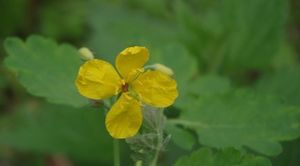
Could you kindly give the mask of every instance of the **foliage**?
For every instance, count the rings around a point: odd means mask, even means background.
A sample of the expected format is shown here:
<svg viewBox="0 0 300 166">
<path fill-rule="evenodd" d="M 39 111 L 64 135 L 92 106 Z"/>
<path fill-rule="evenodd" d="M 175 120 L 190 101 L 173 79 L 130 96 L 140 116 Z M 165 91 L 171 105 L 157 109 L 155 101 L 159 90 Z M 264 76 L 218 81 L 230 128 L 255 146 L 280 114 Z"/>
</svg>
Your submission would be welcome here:
<svg viewBox="0 0 300 166">
<path fill-rule="evenodd" d="M 27 15 L 25 14 L 27 10 L 29 5 L 28 5 L 27 1 L 21 0 L 13 0 L 9 1 L 1 1 L 0 3 L 2 13 L 0 17 L 1 23 L 1 25 L 5 25 L 6 26 L 1 26 L 0 37 L 1 38 L 4 36 L 12 34 L 15 31 L 20 29 L 25 26 L 26 23 L 25 22 Z"/>
<path fill-rule="evenodd" d="M 193 152 L 191 155 L 182 157 L 176 162 L 175 166 L 183 166 L 187 165 L 192 166 L 197 166 L 201 165 L 210 166 L 259 166 L 270 166 L 271 164 L 269 160 L 263 157 L 259 157 L 248 154 L 244 154 L 234 149 L 227 149 L 221 150 L 214 152 L 212 149 L 208 148 L 202 148 Z"/>
<path fill-rule="evenodd" d="M 296 67 L 282 69 L 279 71 L 273 74 L 268 73 L 258 82 L 256 86 L 256 90 L 260 93 L 266 94 L 273 94 L 283 98 L 281 99 L 292 105 L 300 105 L 300 86 L 299 88 L 300 82 L 300 66 L 294 66 Z"/>
<path fill-rule="evenodd" d="M 85 23 L 86 13 L 86 2 L 79 0 L 71 0 L 59 1 L 55 0 L 53 1 L 46 1 L 43 6 L 39 13 L 40 19 L 40 30 L 42 34 L 59 39 L 65 38 L 78 39 L 84 34 Z"/>
<path fill-rule="evenodd" d="M 278 165 L 297 166 L 300 162 L 296 159 L 299 154 L 300 118 L 300 106 L 299 25 L 297 2 L 281 0 L 230 0 L 226 1 L 216 0 L 192 0 L 188 1 L 178 0 L 173 1 L 165 0 L 93 0 L 85 1 L 77 0 L 51 1 L 47 0 L 35 1 L 12 0 L 0 3 L 4 7 L 1 15 L 0 40 L 6 51 L 6 55 L 0 46 L 0 59 L 5 59 L 0 65 L 0 159 L 10 156 L 15 163 L 23 163 L 22 154 L 29 154 L 33 162 L 40 162 L 35 165 L 47 165 L 43 158 L 61 153 L 75 165 L 112 165 L 112 142 L 104 127 L 105 104 L 112 101 L 90 101 L 98 108 L 91 108 L 88 100 L 79 95 L 74 84 L 75 78 L 82 62 L 77 48 L 84 46 L 90 48 L 96 57 L 112 62 L 122 49 L 132 45 L 146 46 L 150 52 L 151 60 L 147 65 L 161 63 L 171 68 L 178 84 L 179 96 L 175 104 L 164 112 L 168 119 L 164 119 L 162 112 L 145 116 L 143 126 L 138 136 L 126 141 L 130 146 L 122 146 L 121 155 L 125 165 L 133 165 L 127 161 L 131 156 L 136 161 L 150 162 L 156 152 L 160 154 L 157 158 L 159 165 L 198 165 L 217 166 L 221 165 L 260 166 Z M 157 121 L 148 121 L 155 116 L 162 118 Z M 14 75 L 13 79 L 8 79 L 7 75 Z M 134 155 L 130 154 L 129 150 L 134 150 Z M 24 87 L 25 91 L 17 85 Z"/>
<path fill-rule="evenodd" d="M 103 112 L 91 108 L 79 109 L 72 108 L 72 107 L 39 103 L 33 100 L 20 106 L 15 114 L 9 117 L 9 119 L 1 119 L 2 126 L 0 129 L 0 140 L 3 145 L 10 145 L 21 150 L 28 150 L 43 153 L 62 153 L 75 158 L 84 160 L 101 161 L 109 162 L 112 155 L 111 147 L 112 143 L 108 135 L 105 131 L 104 125 L 100 122 L 105 118 Z"/>
<path fill-rule="evenodd" d="M 263 0 L 256 0 L 248 1 L 244 0 L 238 1 L 230 0 L 232 1 L 216 1 L 210 5 L 211 10 L 200 10 L 205 5 L 193 6 L 180 1 L 175 6 L 180 21 L 183 28 L 187 30 L 182 37 L 193 52 L 197 53 L 200 63 L 209 70 L 217 70 L 217 68 L 221 68 L 225 71 L 234 72 L 237 70 L 242 70 L 257 69 L 261 70 L 266 68 L 270 63 L 277 50 L 283 35 L 283 26 L 286 20 L 286 12 L 287 8 L 286 1 L 282 0 L 269 1 Z M 198 8 L 201 12 L 195 14 Z"/>
<path fill-rule="evenodd" d="M 35 95 L 48 98 L 47 100 L 54 103 L 71 105 L 77 107 L 84 105 L 86 102 L 78 93 L 75 88 L 74 81 L 75 80 L 77 71 L 81 63 L 79 56 L 79 54 L 75 48 L 69 45 L 65 44 L 58 46 L 54 41 L 45 39 L 37 36 L 29 37 L 25 43 L 19 39 L 15 38 L 8 38 L 5 42 L 5 46 L 6 50 L 10 56 L 4 61 L 7 67 L 15 71 L 21 83 L 27 88 L 29 92 Z"/>
</svg>

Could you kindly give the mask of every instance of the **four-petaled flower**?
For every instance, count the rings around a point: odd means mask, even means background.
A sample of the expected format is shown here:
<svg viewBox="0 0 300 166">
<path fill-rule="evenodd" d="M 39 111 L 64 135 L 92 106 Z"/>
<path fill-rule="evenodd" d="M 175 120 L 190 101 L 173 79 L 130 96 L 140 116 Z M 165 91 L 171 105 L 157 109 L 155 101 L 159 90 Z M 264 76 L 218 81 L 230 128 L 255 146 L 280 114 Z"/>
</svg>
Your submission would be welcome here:
<svg viewBox="0 0 300 166">
<path fill-rule="evenodd" d="M 124 49 L 116 58 L 115 65 L 116 65 L 117 71 L 114 68 L 110 63 L 99 59 L 93 59 L 85 62 L 80 68 L 76 81 L 77 88 L 80 94 L 90 99 L 94 99 L 96 100 L 103 99 L 122 93 L 115 104 L 110 109 L 106 116 L 105 123 L 108 131 L 112 137 L 120 139 L 131 137 L 135 135 L 141 126 L 143 118 L 141 108 L 142 104 L 146 104 L 152 106 L 162 108 L 167 107 L 173 104 L 178 95 L 177 84 L 175 80 L 165 73 L 157 70 L 145 70 L 143 67 L 149 58 L 149 54 L 148 49 L 144 47 L 135 46 Z"/>
</svg>

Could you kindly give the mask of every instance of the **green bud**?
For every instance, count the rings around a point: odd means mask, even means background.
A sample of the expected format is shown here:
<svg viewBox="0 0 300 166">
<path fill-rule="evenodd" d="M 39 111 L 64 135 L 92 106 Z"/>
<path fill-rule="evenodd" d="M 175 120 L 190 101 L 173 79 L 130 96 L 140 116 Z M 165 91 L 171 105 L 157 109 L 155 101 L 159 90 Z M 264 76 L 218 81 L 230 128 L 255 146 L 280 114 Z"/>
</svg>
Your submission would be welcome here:
<svg viewBox="0 0 300 166">
<path fill-rule="evenodd" d="M 162 72 L 170 76 L 174 75 L 174 74 L 173 70 L 166 66 L 158 63 L 154 64 L 150 66 L 147 67 L 154 70 L 157 70 Z"/>
<path fill-rule="evenodd" d="M 93 54 L 88 48 L 84 47 L 80 48 L 79 51 L 80 55 L 83 60 L 90 60 L 94 59 L 94 55 Z"/>
</svg>

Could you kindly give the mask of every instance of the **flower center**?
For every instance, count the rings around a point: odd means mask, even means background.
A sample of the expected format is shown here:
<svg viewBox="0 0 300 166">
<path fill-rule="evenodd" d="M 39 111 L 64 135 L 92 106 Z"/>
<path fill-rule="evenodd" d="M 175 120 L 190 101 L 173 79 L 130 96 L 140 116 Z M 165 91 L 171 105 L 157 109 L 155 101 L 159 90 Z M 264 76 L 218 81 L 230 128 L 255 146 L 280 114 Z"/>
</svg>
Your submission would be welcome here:
<svg viewBox="0 0 300 166">
<path fill-rule="evenodd" d="M 129 84 L 127 83 L 123 83 L 122 87 L 121 88 L 122 92 L 128 92 L 129 88 Z"/>
</svg>

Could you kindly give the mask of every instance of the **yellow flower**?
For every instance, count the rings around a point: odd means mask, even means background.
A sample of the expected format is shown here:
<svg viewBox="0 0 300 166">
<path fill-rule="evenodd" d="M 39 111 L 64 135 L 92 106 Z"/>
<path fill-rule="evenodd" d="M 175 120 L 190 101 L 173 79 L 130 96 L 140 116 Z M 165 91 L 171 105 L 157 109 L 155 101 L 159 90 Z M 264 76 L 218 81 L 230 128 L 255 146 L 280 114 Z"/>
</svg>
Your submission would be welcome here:
<svg viewBox="0 0 300 166">
<path fill-rule="evenodd" d="M 144 47 L 135 46 L 124 49 L 117 57 L 115 63 L 117 70 L 117 72 L 110 63 L 99 59 L 93 59 L 86 62 L 81 66 L 76 81 L 76 85 L 80 94 L 90 99 L 97 99 L 95 100 L 103 99 L 122 93 L 118 100 L 110 109 L 106 116 L 105 123 L 108 131 L 112 137 L 120 139 L 131 137 L 135 135 L 141 126 L 143 117 L 141 109 L 142 103 L 161 108 L 169 106 L 173 104 L 178 95 L 177 86 L 177 82 L 167 74 L 158 70 L 145 70 L 143 67 L 149 58 L 149 54 L 148 49 Z"/>
</svg>

